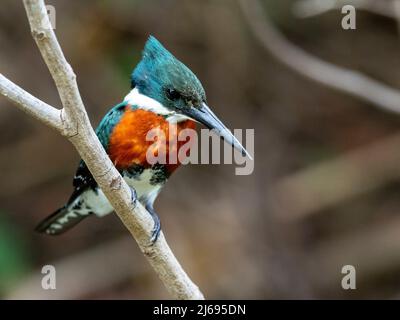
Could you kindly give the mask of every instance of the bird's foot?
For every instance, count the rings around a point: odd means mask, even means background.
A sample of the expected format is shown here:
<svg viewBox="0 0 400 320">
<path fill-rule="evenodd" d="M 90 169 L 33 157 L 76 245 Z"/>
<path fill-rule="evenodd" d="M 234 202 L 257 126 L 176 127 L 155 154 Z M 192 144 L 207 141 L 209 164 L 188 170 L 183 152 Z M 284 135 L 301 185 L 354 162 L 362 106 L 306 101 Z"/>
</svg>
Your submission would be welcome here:
<svg viewBox="0 0 400 320">
<path fill-rule="evenodd" d="M 153 206 L 146 206 L 147 211 L 148 211 L 153 219 L 154 223 L 153 229 L 152 229 L 150 241 L 151 245 L 155 245 L 154 244 L 157 240 L 160 234 L 161 230 L 161 225 L 159 216 L 157 214 L 152 207 Z"/>
<path fill-rule="evenodd" d="M 154 221 L 154 226 L 152 230 L 152 235 L 150 239 L 151 245 L 155 245 L 154 244 L 157 240 L 159 236 L 161 231 L 161 226 L 159 218 L 157 221 Z"/>
<path fill-rule="evenodd" d="M 137 195 L 136 190 L 134 188 L 130 187 L 131 195 L 131 203 L 135 208 L 138 200 L 137 197 Z"/>
</svg>

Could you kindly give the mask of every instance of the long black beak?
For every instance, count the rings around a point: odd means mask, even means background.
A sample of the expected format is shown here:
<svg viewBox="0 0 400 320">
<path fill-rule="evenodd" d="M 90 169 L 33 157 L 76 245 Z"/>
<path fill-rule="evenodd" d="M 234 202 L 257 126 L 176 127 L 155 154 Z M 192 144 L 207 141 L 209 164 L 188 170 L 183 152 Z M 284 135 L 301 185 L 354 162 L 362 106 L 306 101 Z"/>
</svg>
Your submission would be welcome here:
<svg viewBox="0 0 400 320">
<path fill-rule="evenodd" d="M 204 102 L 200 107 L 192 107 L 184 111 L 185 115 L 198 122 L 202 124 L 211 130 L 215 130 L 218 135 L 229 144 L 235 148 L 240 151 L 243 156 L 248 156 L 252 161 L 252 158 L 245 148 L 241 144 L 232 133 L 218 118 Z"/>
</svg>

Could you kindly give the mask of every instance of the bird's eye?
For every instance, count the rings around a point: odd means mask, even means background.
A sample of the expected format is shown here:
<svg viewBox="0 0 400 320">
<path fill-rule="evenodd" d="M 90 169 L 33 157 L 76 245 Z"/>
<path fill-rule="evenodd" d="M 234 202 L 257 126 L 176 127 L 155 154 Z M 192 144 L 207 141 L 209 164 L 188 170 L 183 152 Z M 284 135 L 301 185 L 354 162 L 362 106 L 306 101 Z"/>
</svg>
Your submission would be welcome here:
<svg viewBox="0 0 400 320">
<path fill-rule="evenodd" d="M 167 97 L 171 100 L 177 100 L 181 97 L 180 93 L 176 90 L 172 89 L 167 89 L 166 91 Z"/>
</svg>

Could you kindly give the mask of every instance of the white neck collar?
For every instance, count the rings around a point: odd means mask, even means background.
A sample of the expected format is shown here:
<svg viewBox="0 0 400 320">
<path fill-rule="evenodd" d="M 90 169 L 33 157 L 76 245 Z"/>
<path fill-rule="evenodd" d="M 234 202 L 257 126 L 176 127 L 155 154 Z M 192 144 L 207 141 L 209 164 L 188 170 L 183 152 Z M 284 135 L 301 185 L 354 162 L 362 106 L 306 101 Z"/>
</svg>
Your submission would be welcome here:
<svg viewBox="0 0 400 320">
<path fill-rule="evenodd" d="M 166 108 L 166 107 L 154 99 L 147 96 L 143 94 L 141 94 L 137 88 L 133 88 L 123 100 L 131 105 L 134 105 L 144 110 L 150 111 L 159 115 L 167 116 L 166 120 L 171 123 L 176 123 L 190 119 L 187 116 L 179 114 Z"/>
</svg>

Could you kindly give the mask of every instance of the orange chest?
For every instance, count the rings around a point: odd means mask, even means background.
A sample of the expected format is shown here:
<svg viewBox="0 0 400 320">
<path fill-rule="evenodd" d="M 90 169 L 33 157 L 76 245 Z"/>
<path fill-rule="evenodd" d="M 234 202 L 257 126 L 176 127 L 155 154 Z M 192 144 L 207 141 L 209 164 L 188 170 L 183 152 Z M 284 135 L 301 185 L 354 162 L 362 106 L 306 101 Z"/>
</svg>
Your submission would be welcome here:
<svg viewBox="0 0 400 320">
<path fill-rule="evenodd" d="M 179 166 L 179 159 L 170 165 L 169 161 L 171 152 L 175 152 L 179 153 L 179 149 L 190 140 L 189 136 L 186 141 L 179 141 L 177 138 L 183 129 L 195 129 L 195 123 L 189 120 L 180 122 L 176 124 L 171 124 L 163 117 L 152 112 L 140 109 L 133 110 L 128 106 L 119 122 L 113 129 L 109 140 L 108 153 L 117 168 L 124 169 L 136 164 L 147 167 L 151 166 L 147 159 L 149 148 L 152 154 L 157 155 L 163 154 L 166 161 L 167 169 L 171 172 Z M 150 131 L 154 132 L 158 132 L 156 142 L 151 138 Z M 161 132 L 163 139 L 158 136 Z"/>
</svg>

